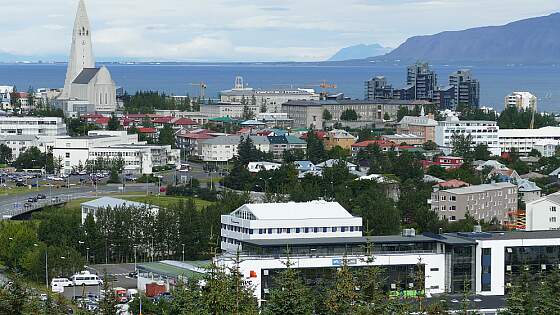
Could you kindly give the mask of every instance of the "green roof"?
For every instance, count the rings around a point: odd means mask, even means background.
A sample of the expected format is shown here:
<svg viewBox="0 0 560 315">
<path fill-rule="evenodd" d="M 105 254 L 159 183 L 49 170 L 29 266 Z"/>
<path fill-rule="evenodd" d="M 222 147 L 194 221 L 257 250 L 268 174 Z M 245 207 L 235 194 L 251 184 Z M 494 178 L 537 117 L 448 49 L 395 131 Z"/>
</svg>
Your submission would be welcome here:
<svg viewBox="0 0 560 315">
<path fill-rule="evenodd" d="M 306 141 L 303 140 L 294 136 L 290 135 L 289 134 L 286 138 L 289 144 L 306 144 Z"/>
<path fill-rule="evenodd" d="M 153 273 L 167 276 L 172 277 L 184 276 L 190 278 L 194 278 L 201 277 L 202 273 L 191 269 L 179 267 L 179 266 L 163 262 L 146 262 L 138 265 L 138 269 L 148 271 Z M 191 265 L 198 268 L 201 268 L 209 264 L 209 261 L 187 261 L 183 262 L 176 262 L 182 264 Z"/>
<path fill-rule="evenodd" d="M 208 119 L 209 121 L 218 122 L 229 123 L 233 123 L 237 121 L 233 119 L 232 118 L 227 116 L 223 116 L 223 117 L 212 118 Z"/>
</svg>

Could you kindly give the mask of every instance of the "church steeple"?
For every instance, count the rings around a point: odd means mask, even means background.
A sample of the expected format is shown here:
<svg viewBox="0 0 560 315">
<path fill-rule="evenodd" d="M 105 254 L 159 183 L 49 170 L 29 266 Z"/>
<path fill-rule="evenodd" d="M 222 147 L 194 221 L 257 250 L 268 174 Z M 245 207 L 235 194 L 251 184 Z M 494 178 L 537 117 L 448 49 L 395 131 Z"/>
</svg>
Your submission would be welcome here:
<svg viewBox="0 0 560 315">
<path fill-rule="evenodd" d="M 72 42 L 70 54 L 68 62 L 66 77 L 62 97 L 67 98 L 70 94 L 70 89 L 72 81 L 81 73 L 84 68 L 95 68 L 95 63 L 92 51 L 92 47 L 90 25 L 85 5 L 84 0 L 79 0 L 78 7 L 75 19 L 72 37 Z"/>
</svg>

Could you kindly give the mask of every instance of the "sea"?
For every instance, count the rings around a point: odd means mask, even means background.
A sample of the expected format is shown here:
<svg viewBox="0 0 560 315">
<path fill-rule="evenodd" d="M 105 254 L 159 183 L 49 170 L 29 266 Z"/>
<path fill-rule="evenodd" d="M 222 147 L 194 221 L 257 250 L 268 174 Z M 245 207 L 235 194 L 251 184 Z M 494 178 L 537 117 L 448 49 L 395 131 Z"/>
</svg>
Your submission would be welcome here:
<svg viewBox="0 0 560 315">
<path fill-rule="evenodd" d="M 364 99 L 364 81 L 372 77 L 383 75 L 395 87 L 404 86 L 406 78 L 406 64 L 374 64 L 292 63 L 225 63 L 215 64 L 209 63 L 167 64 L 163 63 L 121 64 L 111 63 L 106 65 L 109 69 L 115 82 L 130 94 L 140 90 L 162 91 L 168 94 L 198 96 L 200 92 L 199 84 L 203 81 L 206 87 L 205 97 L 217 97 L 219 91 L 233 87 L 236 76 L 242 76 L 247 87 L 269 89 L 312 88 L 321 91 L 320 85 L 324 82 L 336 85 L 336 89 L 329 89 L 328 92 L 341 92 L 353 99 Z M 560 65 L 431 65 L 438 75 L 438 85 L 448 85 L 448 75 L 459 69 L 471 69 L 473 76 L 480 81 L 481 91 L 481 106 L 488 106 L 500 111 L 504 105 L 504 97 L 513 91 L 528 91 L 538 96 L 538 111 L 560 113 Z M 0 64 L 0 85 L 15 85 L 18 90 L 47 87 L 51 88 L 62 87 L 64 83 L 66 63 L 44 63 L 42 64 Z"/>
</svg>

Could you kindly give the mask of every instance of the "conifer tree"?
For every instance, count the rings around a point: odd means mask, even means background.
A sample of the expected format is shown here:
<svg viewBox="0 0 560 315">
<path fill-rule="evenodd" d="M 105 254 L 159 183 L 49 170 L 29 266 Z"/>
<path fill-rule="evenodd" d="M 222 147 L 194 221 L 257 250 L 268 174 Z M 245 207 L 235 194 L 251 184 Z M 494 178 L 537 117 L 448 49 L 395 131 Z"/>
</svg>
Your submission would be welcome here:
<svg viewBox="0 0 560 315">
<path fill-rule="evenodd" d="M 358 299 L 358 294 L 355 289 L 356 285 L 353 275 L 349 267 L 345 256 L 342 261 L 342 266 L 336 273 L 334 284 L 327 292 L 326 302 L 325 302 L 328 314 L 338 315 L 343 314 L 354 314 L 356 310 L 355 305 Z"/>
</svg>

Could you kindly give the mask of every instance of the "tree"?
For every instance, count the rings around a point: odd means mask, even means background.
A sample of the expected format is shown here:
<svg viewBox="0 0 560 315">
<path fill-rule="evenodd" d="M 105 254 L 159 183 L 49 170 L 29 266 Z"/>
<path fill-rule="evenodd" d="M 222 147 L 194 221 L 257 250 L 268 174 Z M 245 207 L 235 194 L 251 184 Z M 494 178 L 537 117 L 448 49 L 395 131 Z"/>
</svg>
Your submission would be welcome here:
<svg viewBox="0 0 560 315">
<path fill-rule="evenodd" d="M 250 109 L 248 105 L 245 104 L 243 108 L 242 119 L 247 120 L 253 119 L 255 116 L 254 112 Z"/>
<path fill-rule="evenodd" d="M 428 150 L 437 150 L 438 147 L 436 143 L 430 140 L 423 144 L 423 149 Z"/>
<path fill-rule="evenodd" d="M 471 149 L 472 137 L 469 133 L 467 136 L 458 133 L 454 133 L 451 138 L 452 146 L 452 155 L 462 157 L 468 160 L 471 160 L 472 154 Z"/>
<path fill-rule="evenodd" d="M 342 265 L 336 272 L 334 280 L 334 285 L 327 291 L 327 295 L 325 303 L 328 314 L 355 314 L 355 304 L 358 299 L 358 294 L 355 289 L 356 285 L 353 275 L 349 267 L 345 256 L 342 260 Z"/>
<path fill-rule="evenodd" d="M 108 122 L 107 129 L 107 130 L 111 130 L 114 131 L 119 130 L 121 126 L 120 123 L 119 119 L 113 114 L 112 114 Z"/>
<path fill-rule="evenodd" d="M 390 120 L 390 116 L 388 112 L 385 112 L 383 120 L 384 118 L 385 121 L 389 121 Z"/>
<path fill-rule="evenodd" d="M 6 145 L 4 144 L 0 144 L 0 164 L 8 164 L 12 159 L 12 149 Z"/>
<path fill-rule="evenodd" d="M 340 119 L 343 121 L 357 121 L 359 117 L 355 111 L 356 110 L 350 109 L 345 109 L 341 114 Z"/>
<path fill-rule="evenodd" d="M 298 271 L 292 268 L 289 259 L 286 263 L 286 268 L 280 272 L 274 279 L 274 286 L 270 291 L 265 308 L 263 310 L 262 314 L 268 314 L 272 315 L 277 314 L 295 315 L 306 314 L 313 314 L 313 306 L 311 293 L 308 287 L 304 284 L 299 275 Z"/>
<path fill-rule="evenodd" d="M 328 109 L 324 109 L 322 114 L 322 118 L 324 121 L 328 121 L 332 120 L 332 115 Z"/>
<path fill-rule="evenodd" d="M 170 124 L 165 124 L 163 128 L 161 129 L 159 133 L 158 144 L 163 145 L 171 145 L 174 149 L 176 146 L 175 137 L 173 129 Z"/>
<path fill-rule="evenodd" d="M 46 159 L 39 149 L 36 147 L 31 147 L 27 149 L 27 150 L 20 154 L 13 164 L 18 169 L 38 169 L 44 167 Z"/>
<path fill-rule="evenodd" d="M 307 149 L 306 153 L 307 155 L 307 159 L 314 163 L 318 163 L 324 161 L 326 156 L 326 152 L 325 151 L 323 142 L 319 139 L 317 135 L 314 131 L 310 129 L 307 133 Z"/>
<path fill-rule="evenodd" d="M 100 301 L 99 306 L 99 314 L 104 315 L 111 315 L 115 314 L 115 313 L 117 302 L 112 286 L 111 288 L 109 282 L 107 280 L 103 282 L 103 289 L 105 293 L 105 294 L 102 300 Z M 108 279 L 107 275 L 105 274 L 106 275 L 102 278 L 104 279 Z"/>
<path fill-rule="evenodd" d="M 479 144 L 474 147 L 473 158 L 476 160 L 483 160 L 485 161 L 490 159 L 491 154 L 488 149 L 488 146 L 485 144 L 481 144 L 483 143 Z"/>
<path fill-rule="evenodd" d="M 404 116 L 406 116 L 410 115 L 409 112 L 408 107 L 404 106 L 400 106 L 397 112 L 397 121 L 401 121 Z"/>
</svg>

